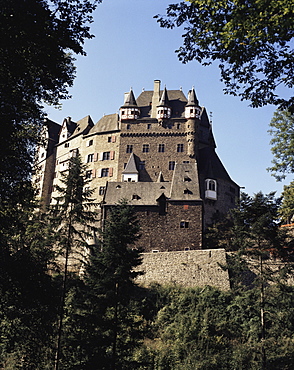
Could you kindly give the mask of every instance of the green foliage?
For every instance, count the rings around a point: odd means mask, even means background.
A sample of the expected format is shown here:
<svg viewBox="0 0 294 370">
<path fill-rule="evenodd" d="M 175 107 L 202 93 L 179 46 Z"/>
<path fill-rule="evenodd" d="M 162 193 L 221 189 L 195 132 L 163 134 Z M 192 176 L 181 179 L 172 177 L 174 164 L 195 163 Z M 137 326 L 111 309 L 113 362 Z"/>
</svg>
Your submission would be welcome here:
<svg viewBox="0 0 294 370">
<path fill-rule="evenodd" d="M 139 303 L 136 297 L 137 288 L 133 279 L 140 273 L 133 270 L 141 263 L 140 252 L 132 247 L 134 242 L 138 239 L 139 225 L 131 207 L 124 202 L 112 208 L 106 220 L 106 224 L 101 236 L 101 242 L 97 245 L 90 247 L 90 254 L 83 273 L 83 278 L 78 287 L 73 287 L 68 295 L 66 303 L 65 342 L 62 363 L 62 369 L 94 369 L 99 362 L 99 369 L 132 369 L 132 353 L 139 344 L 142 336 L 142 316 Z M 73 357 L 70 348 L 77 348 Z"/>
<path fill-rule="evenodd" d="M 52 249 L 51 234 L 47 224 L 39 218 L 32 205 L 26 208 L 20 206 L 14 211 L 18 217 L 14 217 L 15 221 L 1 236 L 0 249 L 0 331 L 1 338 L 0 351 L 0 366 L 4 368 L 23 369 L 29 369 L 34 368 L 45 369 L 52 357 L 52 336 L 57 313 L 56 309 L 59 285 L 48 272 L 49 268 L 53 268 L 55 255 Z"/>
<path fill-rule="evenodd" d="M 91 197 L 95 189 L 87 189 L 86 186 L 89 182 L 85 177 L 85 173 L 87 166 L 83 163 L 79 154 L 75 157 L 70 158 L 68 171 L 62 172 L 61 186 L 57 185 L 56 188 L 58 195 L 54 200 L 56 203 L 50 206 L 49 210 L 51 227 L 56 231 L 56 243 L 60 248 L 60 253 L 71 253 L 73 248 L 78 252 L 78 247 L 83 248 L 87 247 L 87 239 L 92 238 L 98 228 L 94 225 L 97 220 L 97 214 L 93 208 L 97 205 Z"/>
<path fill-rule="evenodd" d="M 212 287 L 200 288 L 184 288 L 174 287 L 165 289 L 165 302 L 161 301 L 161 306 L 151 324 L 155 335 L 148 340 L 144 341 L 145 345 L 136 355 L 147 362 L 138 369 L 163 370 L 171 369 L 188 370 L 196 369 L 207 370 L 213 369 L 240 370 L 258 370 L 262 369 L 260 313 L 259 300 L 259 290 L 255 289 L 238 293 L 230 292 L 222 292 Z M 266 310 L 266 328 L 267 336 L 265 342 L 267 357 L 266 369 L 290 369 L 292 365 L 294 352 L 293 331 L 293 306 L 294 292 L 292 287 L 278 286 L 268 287 Z"/>
<path fill-rule="evenodd" d="M 293 153 L 294 143 L 294 115 L 290 111 L 284 110 L 277 110 L 274 114 L 273 118 L 270 123 L 270 128 L 269 132 L 272 137 L 270 142 L 271 146 L 271 150 L 274 157 L 273 161 L 272 159 L 273 166 L 268 169 L 276 179 L 278 181 L 285 179 L 287 174 L 294 172 L 294 157 Z"/>
<path fill-rule="evenodd" d="M 292 222 L 292 218 L 294 214 L 294 181 L 292 181 L 289 185 L 285 185 L 282 194 L 282 201 L 281 206 L 279 210 L 279 213 L 281 217 L 284 224 L 288 224 Z"/>
<path fill-rule="evenodd" d="M 89 31 L 89 25 L 92 20 L 91 14 L 100 0 L 72 0 L 68 1 L 58 0 L 0 0 L 0 32 L 1 36 L 0 49 L 1 66 L 0 71 L 0 96 L 1 104 L 0 119 L 1 123 L 0 130 L 1 149 L 0 154 L 0 201 L 17 197 L 22 185 L 30 176 L 35 144 L 38 139 L 38 133 L 43 124 L 43 117 L 42 106 L 43 102 L 57 105 L 61 99 L 68 98 L 68 87 L 72 86 L 75 75 L 74 58 L 71 53 L 80 54 L 85 54 L 83 47 L 84 40 L 92 37 Z"/>
<path fill-rule="evenodd" d="M 281 85 L 289 89 L 293 88 L 293 50 L 291 46 L 294 30 L 293 26 L 294 6 L 292 1 L 284 0 L 251 0 L 241 1 L 227 0 L 221 1 L 205 0 L 191 0 L 187 2 L 168 5 L 166 16 L 155 16 L 162 27 L 171 28 L 184 26 L 183 45 L 177 51 L 180 60 L 185 63 L 195 59 L 203 65 L 208 65 L 216 60 L 220 62 L 219 66 L 221 73 L 221 78 L 225 85 L 225 93 L 233 94 L 250 101 L 253 107 L 258 107 L 268 104 L 272 104 L 293 109 L 294 97 L 284 98 L 277 93 L 277 87 Z"/>
</svg>

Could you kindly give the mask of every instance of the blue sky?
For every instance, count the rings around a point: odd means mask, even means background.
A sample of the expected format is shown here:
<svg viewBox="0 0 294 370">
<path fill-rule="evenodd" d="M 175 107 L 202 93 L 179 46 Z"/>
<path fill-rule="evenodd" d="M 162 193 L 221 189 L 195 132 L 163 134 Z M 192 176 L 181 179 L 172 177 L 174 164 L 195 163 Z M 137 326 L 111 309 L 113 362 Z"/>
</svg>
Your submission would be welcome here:
<svg viewBox="0 0 294 370">
<path fill-rule="evenodd" d="M 271 138 L 267 131 L 275 108 L 271 106 L 256 109 L 250 108 L 248 102 L 240 102 L 239 98 L 224 94 L 217 64 L 205 68 L 196 62 L 182 64 L 178 59 L 175 51 L 182 43 L 181 35 L 184 31 L 179 29 L 169 30 L 160 28 L 153 16 L 157 14 L 164 14 L 167 6 L 172 0 L 106 0 L 97 7 L 91 29 L 95 37 L 85 43 L 86 57 L 76 57 L 77 76 L 74 86 L 70 90 L 72 98 L 63 102 L 61 110 L 57 110 L 51 107 L 46 108 L 47 116 L 57 123 L 62 123 L 63 118 L 70 116 L 75 122 L 89 114 L 95 123 L 105 114 L 115 113 L 123 103 L 123 95 L 132 87 L 136 98 L 143 89 L 152 91 L 155 78 L 161 80 L 162 86 L 166 85 L 167 89 L 182 89 L 186 96 L 189 89 L 194 86 L 201 106 L 206 106 L 207 112 L 212 112 L 212 123 L 219 156 L 233 180 L 243 187 L 245 192 L 251 195 L 261 190 L 264 194 L 275 190 L 279 196 L 285 184 L 289 184 L 292 179 L 291 175 L 282 183 L 277 183 L 266 169 L 271 165 L 272 158 L 269 142 Z"/>
</svg>

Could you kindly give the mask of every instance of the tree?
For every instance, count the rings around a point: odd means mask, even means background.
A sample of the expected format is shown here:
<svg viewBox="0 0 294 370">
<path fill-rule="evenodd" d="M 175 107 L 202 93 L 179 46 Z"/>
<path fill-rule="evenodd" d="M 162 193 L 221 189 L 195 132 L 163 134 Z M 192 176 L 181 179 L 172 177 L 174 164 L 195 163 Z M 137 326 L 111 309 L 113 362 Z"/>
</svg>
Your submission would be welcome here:
<svg viewBox="0 0 294 370">
<path fill-rule="evenodd" d="M 271 149 L 274 159 L 272 160 L 273 166 L 268 169 L 276 179 L 278 182 L 286 178 L 286 174 L 294 172 L 294 114 L 289 111 L 285 110 L 277 110 L 274 114 L 273 118 L 270 123 L 271 128 L 269 132 L 272 137 L 270 144 L 272 145 Z"/>
<path fill-rule="evenodd" d="M 157 305 L 157 311 L 149 323 L 151 331 L 145 339 L 143 347 L 139 349 L 138 357 L 145 360 L 145 365 L 138 368 L 148 370 L 157 369 L 188 370 L 192 369 L 211 370 L 254 370 L 262 368 L 260 339 L 259 298 L 259 292 L 256 288 L 238 292 L 232 291 L 224 292 L 212 287 L 202 287 L 186 288 L 172 286 L 174 287 L 151 287 L 149 291 L 161 291 L 161 296 L 165 294 L 165 299 L 160 301 L 159 297 L 154 294 L 153 307 Z M 268 294 L 268 299 L 266 304 L 267 316 L 266 322 L 267 328 L 267 338 L 264 344 L 268 353 L 267 364 L 267 370 L 281 369 L 286 370 L 291 369 L 294 357 L 293 328 L 293 319 L 294 311 L 293 306 L 294 292 L 292 286 L 270 286 Z"/>
<path fill-rule="evenodd" d="M 68 87 L 72 85 L 75 75 L 74 58 L 72 53 L 84 55 L 83 44 L 85 40 L 92 37 L 89 31 L 89 24 L 92 20 L 91 14 L 100 0 L 72 0 L 68 1 L 58 0 L 0 0 L 0 56 L 1 60 L 0 75 L 0 100 L 1 104 L 0 115 L 0 138 L 1 142 L 0 159 L 0 202 L 18 197 L 17 191 L 21 191 L 22 185 L 30 179 L 31 168 L 33 160 L 34 146 L 38 139 L 38 134 L 43 122 L 42 103 L 47 103 L 57 105 L 61 99 L 69 98 Z"/>
<path fill-rule="evenodd" d="M 33 368 L 44 369 L 51 362 L 53 349 L 51 345 L 54 332 L 53 330 L 57 315 L 58 291 L 59 286 L 54 278 L 49 272 L 53 270 L 55 255 L 53 248 L 53 237 L 47 222 L 39 217 L 39 213 L 35 209 L 35 204 L 28 198 L 25 203 L 15 209 L 6 209 L 8 221 L 15 220 L 12 224 L 1 225 L 0 242 L 0 332 L 1 339 L 0 350 L 0 368 L 26 369 Z M 14 212 L 12 217 L 7 211 Z"/>
<path fill-rule="evenodd" d="M 273 103 L 281 108 L 288 108 L 294 111 L 294 98 L 281 97 L 277 89 L 281 86 L 288 89 L 292 89 L 294 81 L 293 66 L 293 50 L 290 45 L 294 34 L 294 12 L 293 3 L 286 0 L 251 0 L 241 1 L 227 0 L 223 1 L 205 0 L 191 0 L 187 2 L 168 5 L 166 16 L 156 16 L 161 27 L 170 28 L 179 27 L 184 25 L 183 44 L 177 51 L 180 61 L 185 63 L 192 60 L 196 60 L 206 67 L 216 60 L 220 62 L 219 66 L 221 74 L 221 79 L 225 85 L 225 93 L 240 96 L 241 100 L 249 100 L 254 108 Z"/>
<path fill-rule="evenodd" d="M 292 222 L 292 218 L 294 214 L 294 181 L 292 181 L 289 185 L 285 185 L 282 194 L 282 201 L 281 206 L 279 210 L 279 213 L 282 219 L 282 222 L 288 224 Z"/>
<path fill-rule="evenodd" d="M 99 364 L 99 369 L 131 369 L 131 357 L 133 349 L 139 345 L 141 319 L 137 310 L 135 277 L 140 273 L 134 270 L 141 262 L 139 250 L 133 248 L 133 244 L 138 238 L 139 227 L 138 222 L 131 207 L 123 202 L 112 208 L 110 213 L 107 217 L 106 222 L 99 245 L 91 246 L 88 263 L 86 264 L 80 288 L 72 288 L 72 300 L 68 302 L 67 337 L 67 344 L 64 348 L 79 348 L 74 359 L 70 352 L 64 352 L 64 368 L 93 369 Z M 73 328 L 75 328 L 75 332 L 73 336 Z"/>
<path fill-rule="evenodd" d="M 94 191 L 86 188 L 87 183 L 91 180 L 85 180 L 85 173 L 87 166 L 83 164 L 79 155 L 69 160 L 69 170 L 62 173 L 61 186 L 56 186 L 59 195 L 56 199 L 56 204 L 52 205 L 50 212 L 51 214 L 51 224 L 57 235 L 55 248 L 59 251 L 60 256 L 64 259 L 63 282 L 60 307 L 57 347 L 55 369 L 59 368 L 63 327 L 64 309 L 68 287 L 67 286 L 69 267 L 76 269 L 76 263 L 81 264 L 82 259 L 88 244 L 87 240 L 93 236 L 97 230 L 95 223 L 97 219 L 96 213 L 93 209 L 96 205 L 91 197 Z"/>
<path fill-rule="evenodd" d="M 279 219 L 279 215 L 280 199 L 275 199 L 275 192 L 265 195 L 260 192 L 251 197 L 244 193 L 241 194 L 240 207 L 231 211 L 232 219 L 232 225 L 220 235 L 228 235 L 234 239 L 229 244 L 235 246 L 239 253 L 246 256 L 247 267 L 255 276 L 253 282 L 259 291 L 260 317 L 260 337 L 261 369 L 267 369 L 266 336 L 267 331 L 266 324 L 265 310 L 267 298 L 266 293 L 266 288 L 269 282 L 282 282 L 290 265 L 286 264 L 278 270 L 272 262 L 269 257 L 279 258 L 286 262 L 293 261 L 292 240 L 294 239 L 288 235 L 286 230 L 280 228 Z M 232 264 L 228 267 L 240 267 L 235 271 L 230 272 L 238 276 L 244 268 L 244 259 L 240 261 L 239 266 L 236 262 L 236 259 L 231 259 Z"/>
</svg>

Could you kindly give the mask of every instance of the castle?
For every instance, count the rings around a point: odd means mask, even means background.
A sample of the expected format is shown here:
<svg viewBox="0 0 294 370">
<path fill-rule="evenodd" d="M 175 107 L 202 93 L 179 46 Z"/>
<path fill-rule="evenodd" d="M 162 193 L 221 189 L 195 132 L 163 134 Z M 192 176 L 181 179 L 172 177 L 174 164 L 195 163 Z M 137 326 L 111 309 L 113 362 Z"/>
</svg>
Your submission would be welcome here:
<svg viewBox="0 0 294 370">
<path fill-rule="evenodd" d="M 79 153 L 88 167 L 85 174 L 95 192 L 93 196 L 100 205 L 101 219 L 106 218 L 112 206 L 124 198 L 133 206 L 140 222 L 142 234 L 138 244 L 146 252 L 180 251 L 192 249 L 201 249 L 203 233 L 215 215 L 224 215 L 234 206 L 239 197 L 240 188 L 230 177 L 215 151 L 216 147 L 209 118 L 205 108 L 199 105 L 194 88 L 188 92 L 187 99 L 181 90 L 173 90 L 161 89 L 159 80 L 154 80 L 154 91 L 143 91 L 136 99 L 132 90 L 125 94 L 124 101 L 119 114 L 104 115 L 95 125 L 90 116 L 75 122 L 69 117 L 60 125 L 48 119 L 44 134 L 46 145 L 38 149 L 37 162 L 40 170 L 33 178 L 43 203 L 47 205 L 54 203 L 54 197 L 58 196 L 54 187 L 59 184 L 62 172 L 68 169 L 69 159 Z"/>
</svg>

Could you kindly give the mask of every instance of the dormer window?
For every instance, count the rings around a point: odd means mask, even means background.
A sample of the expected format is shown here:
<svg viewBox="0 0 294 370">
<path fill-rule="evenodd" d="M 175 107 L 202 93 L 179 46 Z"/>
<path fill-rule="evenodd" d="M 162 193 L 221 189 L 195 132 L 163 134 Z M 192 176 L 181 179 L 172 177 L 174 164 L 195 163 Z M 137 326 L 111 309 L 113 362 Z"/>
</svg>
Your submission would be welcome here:
<svg viewBox="0 0 294 370">
<path fill-rule="evenodd" d="M 205 182 L 205 198 L 215 200 L 217 200 L 217 184 L 216 180 L 210 179 L 206 179 Z"/>
</svg>

